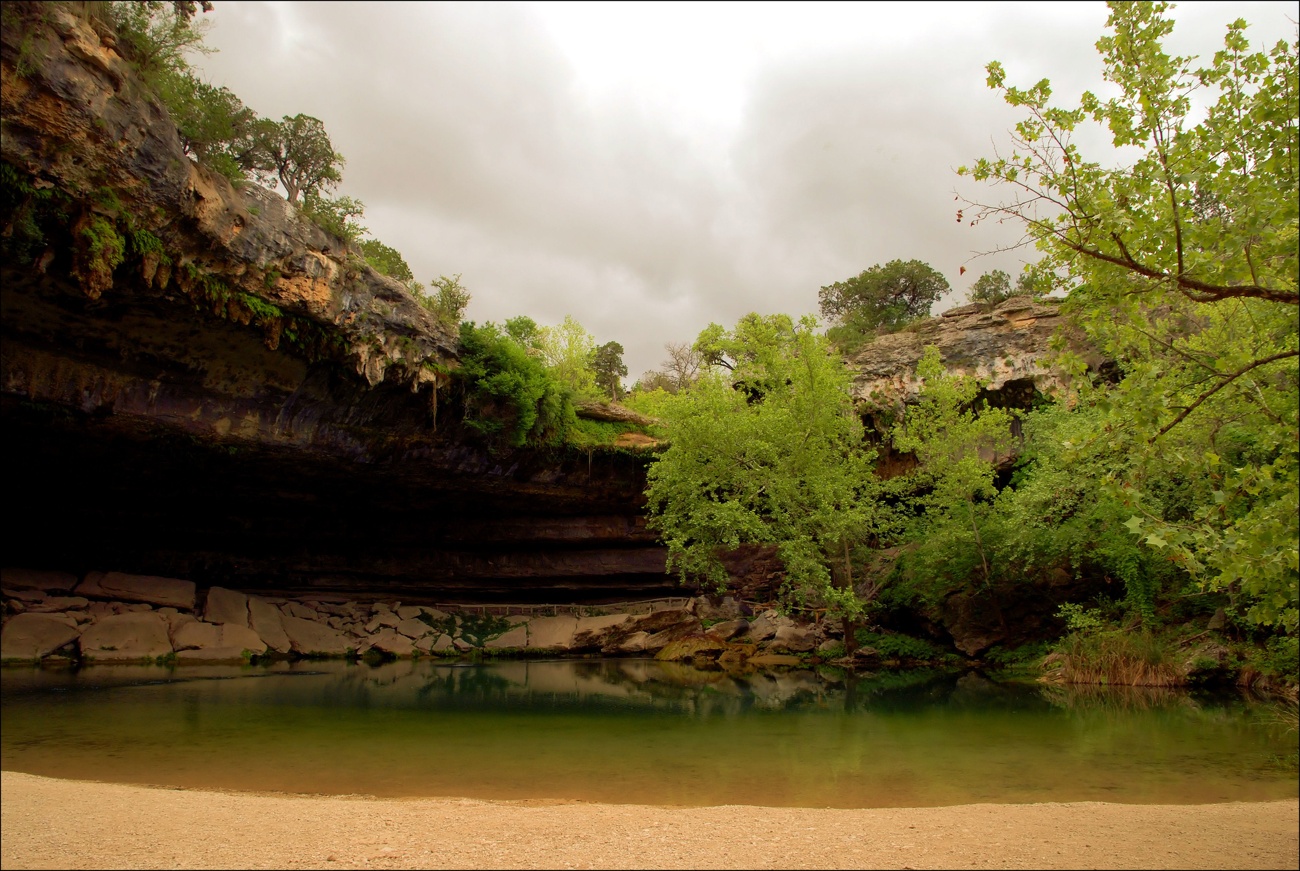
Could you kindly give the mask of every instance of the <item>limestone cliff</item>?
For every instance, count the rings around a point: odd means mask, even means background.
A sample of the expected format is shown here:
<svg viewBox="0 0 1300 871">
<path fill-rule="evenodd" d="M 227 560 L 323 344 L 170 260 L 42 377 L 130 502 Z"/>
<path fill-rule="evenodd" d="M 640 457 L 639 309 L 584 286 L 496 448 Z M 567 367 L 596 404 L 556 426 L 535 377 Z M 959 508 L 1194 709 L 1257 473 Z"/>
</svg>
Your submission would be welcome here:
<svg viewBox="0 0 1300 871">
<path fill-rule="evenodd" d="M 167 112 L 115 50 L 112 37 L 57 4 L 5 3 L 0 64 L 3 117 L 0 194 L 3 198 L 0 399 L 5 417 L 9 505 L 21 506 L 7 533 L 7 562 L 41 568 L 136 571 L 269 591 L 378 588 L 410 598 L 547 601 L 680 592 L 663 572 L 663 553 L 638 517 L 645 461 L 630 453 L 491 451 L 462 436 L 450 372 L 458 365 L 455 337 L 397 282 L 375 272 L 341 241 L 301 218 L 283 198 L 250 184 L 238 188 L 187 158 Z"/>
<path fill-rule="evenodd" d="M 987 391 L 1054 395 L 1064 384 L 1062 373 L 1050 365 L 1051 343 L 1056 336 L 1095 367 L 1102 361 L 1083 341 L 1081 333 L 1067 324 L 1057 300 L 1036 301 L 1028 297 L 1012 297 L 995 306 L 973 304 L 957 307 L 898 332 L 879 337 L 849 356 L 849 363 L 854 372 L 854 395 L 866 407 L 880 410 L 901 408 L 902 404 L 915 398 L 921 386 L 915 370 L 927 345 L 938 346 L 944 363 L 951 372 L 973 376 L 985 382 Z"/>
</svg>

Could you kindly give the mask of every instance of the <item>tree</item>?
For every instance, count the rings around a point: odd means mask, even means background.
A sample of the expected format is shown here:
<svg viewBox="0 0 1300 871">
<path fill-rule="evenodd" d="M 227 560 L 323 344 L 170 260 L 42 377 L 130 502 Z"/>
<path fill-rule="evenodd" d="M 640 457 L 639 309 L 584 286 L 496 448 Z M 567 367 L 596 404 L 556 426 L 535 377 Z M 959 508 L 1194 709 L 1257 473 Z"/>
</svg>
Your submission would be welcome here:
<svg viewBox="0 0 1300 871">
<path fill-rule="evenodd" d="M 972 285 L 969 296 L 970 302 L 980 302 L 992 305 L 996 305 L 1014 294 L 1009 276 L 1004 270 L 995 270 L 980 276 Z"/>
<path fill-rule="evenodd" d="M 683 342 L 669 342 L 664 345 L 669 357 L 661 363 L 661 369 L 644 372 L 638 383 L 639 389 L 648 390 L 662 389 L 669 393 L 674 394 L 689 387 L 700 376 L 701 368 L 705 365 L 704 354 L 695 344 Z"/>
<path fill-rule="evenodd" d="M 319 193 L 332 188 L 342 180 L 341 169 L 345 162 L 343 156 L 334 151 L 323 124 L 319 119 L 301 113 L 278 122 L 265 119 L 259 121 L 255 133 L 256 146 L 250 158 L 250 167 L 265 181 L 278 182 L 284 189 L 289 203 L 296 204 L 300 196 Z"/>
<path fill-rule="evenodd" d="M 480 327 L 471 322 L 460 324 L 461 364 L 454 375 L 464 391 L 465 424 L 488 439 L 493 446 L 541 446 L 561 443 L 576 421 L 569 390 L 552 377 L 542 362 L 489 321 Z"/>
<path fill-rule="evenodd" d="M 442 276 L 430 282 L 433 296 L 423 296 L 422 301 L 426 307 L 435 314 L 440 322 L 449 327 L 454 327 L 460 323 L 471 298 L 470 292 L 460 284 L 461 274 L 452 277 Z"/>
<path fill-rule="evenodd" d="M 862 331 L 893 330 L 919 317 L 927 316 L 933 303 L 951 289 L 946 278 L 927 264 L 917 260 L 893 260 L 886 264 L 873 266 L 853 278 L 822 287 L 819 292 L 820 311 L 823 317 Z"/>
<path fill-rule="evenodd" d="M 924 382 L 917 404 L 909 407 L 904 416 L 892 429 L 892 440 L 896 450 L 914 453 L 920 465 L 915 475 L 922 479 L 919 484 L 929 492 L 925 501 L 928 514 L 951 516 L 958 511 L 965 514 L 973 531 L 985 581 L 991 580 L 988 559 L 981 537 L 975 501 L 991 499 L 998 494 L 994 486 L 994 459 L 1010 448 L 1012 416 L 1004 409 L 977 405 L 981 383 L 973 377 L 951 375 L 945 370 L 937 346 L 926 346 L 916 374 Z"/>
<path fill-rule="evenodd" d="M 194 2 L 165 3 L 160 0 L 144 0 L 144 2 L 115 2 L 103 4 L 107 18 L 116 33 L 118 48 L 148 83 L 156 85 L 161 75 L 186 73 L 190 68 L 185 58 L 186 52 L 212 53 L 217 50 L 203 45 L 204 36 L 211 23 L 205 20 L 193 20 L 198 8 Z M 211 2 L 201 2 L 202 12 L 212 11 Z"/>
<path fill-rule="evenodd" d="M 358 246 L 366 262 L 377 271 L 401 282 L 415 293 L 422 293 L 424 285 L 416 281 L 409 266 L 400 252 L 376 239 L 368 238 L 359 242 Z"/>
<path fill-rule="evenodd" d="M 538 331 L 538 343 L 547 366 L 556 379 L 567 385 L 577 394 L 593 394 L 596 387 L 596 376 L 590 365 L 595 348 L 595 339 L 571 316 L 566 315 L 562 324 L 556 327 L 540 327 Z"/>
<path fill-rule="evenodd" d="M 596 386 L 614 400 L 619 400 L 622 383 L 621 379 L 628 374 L 628 370 L 622 359 L 624 348 L 620 343 L 611 340 L 593 351 L 590 367 L 595 374 Z"/>
<path fill-rule="evenodd" d="M 324 230 L 341 239 L 351 242 L 355 241 L 367 232 L 365 228 L 352 219 L 364 216 L 364 204 L 359 200 L 346 196 L 331 199 L 313 190 L 309 190 L 304 194 L 302 214 Z"/>
<path fill-rule="evenodd" d="M 521 315 L 507 319 L 504 323 L 505 332 L 520 346 L 531 352 L 536 351 L 540 356 L 540 346 L 541 328 L 532 318 L 525 315 Z"/>
<path fill-rule="evenodd" d="M 850 620 L 861 614 L 864 603 L 855 593 L 849 552 L 867 533 L 873 519 L 873 452 L 864 448 L 862 424 L 853 410 L 849 374 L 810 315 L 794 323 L 788 316 L 750 314 L 731 331 L 707 329 L 702 341 L 735 363 L 730 372 L 713 366 L 690 388 L 671 398 L 662 414 L 670 435 L 669 446 L 649 469 L 647 495 L 650 527 L 658 531 L 669 550 L 669 568 L 684 580 L 721 588 L 728 579 L 720 555 L 743 544 L 775 544 L 785 566 L 784 594 L 789 602 L 815 601 Z M 762 384 L 762 391 L 736 388 Z"/>
<path fill-rule="evenodd" d="M 253 137 L 257 116 L 230 90 L 205 83 L 189 70 L 161 74 L 158 83 L 159 93 L 178 129 L 184 150 L 199 163 L 219 171 L 233 182 L 242 181 L 254 144 Z"/>
<path fill-rule="evenodd" d="M 968 202 L 975 223 L 990 218 L 1017 220 L 1044 255 L 1044 264 L 1076 285 L 1064 305 L 1096 345 L 1119 364 L 1120 380 L 1114 387 L 1080 378 L 1073 402 L 1089 427 L 1069 448 L 1115 469 L 1098 482 L 1133 511 L 1127 525 L 1139 540 L 1182 568 L 1203 589 L 1225 592 L 1247 620 L 1294 632 L 1297 627 L 1297 494 L 1300 430 L 1297 229 L 1300 225 L 1297 62 L 1300 39 L 1251 53 L 1243 19 L 1229 23 L 1223 47 L 1206 67 L 1166 53 L 1162 43 L 1174 27 L 1164 3 L 1112 3 L 1106 34 L 1096 43 L 1116 96 L 1104 100 L 1087 91 L 1073 108 L 1054 107 L 1046 79 L 1026 90 L 1007 85 L 999 63 L 988 64 L 988 84 L 1029 116 L 1015 127 L 1012 155 L 983 158 L 960 172 L 1014 191 L 1005 203 Z M 1074 133 L 1089 122 L 1106 125 L 1115 148 L 1141 152 L 1133 163 L 1119 163 L 1111 153 L 1088 159 L 1073 142 Z M 1083 362 L 1064 354 L 1060 361 L 1082 377 Z"/>
</svg>

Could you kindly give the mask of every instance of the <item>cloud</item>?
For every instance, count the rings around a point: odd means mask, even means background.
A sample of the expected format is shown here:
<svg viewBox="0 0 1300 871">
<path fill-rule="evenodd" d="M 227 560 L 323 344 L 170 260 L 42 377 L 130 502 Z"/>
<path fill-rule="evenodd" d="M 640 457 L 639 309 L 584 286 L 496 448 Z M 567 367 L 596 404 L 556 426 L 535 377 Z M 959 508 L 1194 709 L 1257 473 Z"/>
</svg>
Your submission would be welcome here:
<svg viewBox="0 0 1300 871">
<path fill-rule="evenodd" d="M 1011 226 L 957 224 L 954 190 L 975 191 L 952 171 L 1002 143 L 1018 116 L 984 86 L 984 64 L 997 57 L 1022 85 L 1047 75 L 1063 97 L 1100 84 L 1100 64 L 1093 46 L 1107 15 L 1102 4 L 867 4 L 720 6 L 566 6 L 495 4 L 217 2 L 208 42 L 221 52 L 195 62 L 265 117 L 305 113 L 320 118 L 347 162 L 341 191 L 366 203 L 365 223 L 376 237 L 401 251 L 419 280 L 459 273 L 473 296 L 466 316 L 481 321 L 526 314 L 547 325 L 573 315 L 599 340 L 621 342 L 632 379 L 661 362 L 664 342 L 690 340 L 712 320 L 729 326 L 747 312 L 815 312 L 818 287 L 895 258 L 924 260 L 948 276 L 955 290 L 937 309 L 957 302 L 976 275 L 997 267 L 1016 274 L 1029 251 L 972 257 L 1018 239 Z M 1187 28 L 1213 51 L 1228 19 L 1277 16 L 1288 4 L 1196 4 Z"/>
</svg>

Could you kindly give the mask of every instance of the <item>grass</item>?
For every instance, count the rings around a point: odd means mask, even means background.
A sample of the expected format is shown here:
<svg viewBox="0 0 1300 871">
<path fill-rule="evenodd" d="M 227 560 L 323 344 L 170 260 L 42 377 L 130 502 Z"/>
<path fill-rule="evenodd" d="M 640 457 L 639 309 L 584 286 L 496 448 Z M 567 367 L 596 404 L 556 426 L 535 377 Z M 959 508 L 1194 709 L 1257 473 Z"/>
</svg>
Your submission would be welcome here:
<svg viewBox="0 0 1300 871">
<path fill-rule="evenodd" d="M 1148 630 L 1120 630 L 1069 633 L 1058 645 L 1056 651 L 1044 660 L 1044 666 L 1053 669 L 1056 679 L 1064 683 L 1159 687 L 1179 686 L 1185 684 L 1185 678 L 1172 652 L 1163 639 Z"/>
</svg>

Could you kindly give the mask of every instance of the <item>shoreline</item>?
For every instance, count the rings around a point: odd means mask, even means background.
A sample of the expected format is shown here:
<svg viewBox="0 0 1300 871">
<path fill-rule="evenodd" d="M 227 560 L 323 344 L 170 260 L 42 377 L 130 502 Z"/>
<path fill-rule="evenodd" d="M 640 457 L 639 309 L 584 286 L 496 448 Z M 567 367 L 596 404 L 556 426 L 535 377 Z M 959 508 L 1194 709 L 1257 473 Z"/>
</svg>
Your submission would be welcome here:
<svg viewBox="0 0 1300 871">
<path fill-rule="evenodd" d="M 6 869 L 51 868 L 727 868 L 1300 868 L 1300 800 L 1196 805 L 1144 805 L 1091 802 L 1012 805 L 981 804 L 923 808 L 830 809 L 731 805 L 691 808 L 543 800 L 490 801 L 452 797 L 407 799 L 197 790 L 57 779 L 5 770 L 0 773 L 0 864 Z"/>
</svg>

